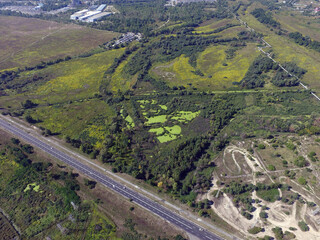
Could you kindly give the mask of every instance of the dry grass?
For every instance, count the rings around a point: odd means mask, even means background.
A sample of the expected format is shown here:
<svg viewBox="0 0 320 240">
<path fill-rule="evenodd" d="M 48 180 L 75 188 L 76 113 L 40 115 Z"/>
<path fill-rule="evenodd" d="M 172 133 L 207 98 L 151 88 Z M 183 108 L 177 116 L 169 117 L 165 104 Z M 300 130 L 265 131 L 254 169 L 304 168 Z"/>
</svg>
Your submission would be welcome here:
<svg viewBox="0 0 320 240">
<path fill-rule="evenodd" d="M 87 52 L 101 44 L 107 42 L 118 35 L 112 32 L 96 30 L 72 24 L 64 24 L 36 19 L 8 16 L 0 16 L 0 69 L 5 69 L 9 68 L 36 65 L 42 61 L 46 61 L 70 55 L 76 55 Z"/>
</svg>

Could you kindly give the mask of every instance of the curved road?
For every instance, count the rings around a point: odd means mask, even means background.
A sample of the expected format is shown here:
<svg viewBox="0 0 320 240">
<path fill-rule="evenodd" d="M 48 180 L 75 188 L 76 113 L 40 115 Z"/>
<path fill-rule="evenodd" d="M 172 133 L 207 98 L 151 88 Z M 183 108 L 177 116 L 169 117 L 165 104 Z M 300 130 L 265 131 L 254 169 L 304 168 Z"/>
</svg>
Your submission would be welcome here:
<svg viewBox="0 0 320 240">
<path fill-rule="evenodd" d="M 0 127 L 9 132 L 37 147 L 49 154 L 79 171 L 91 178 L 116 192 L 121 195 L 132 200 L 137 204 L 149 211 L 174 224 L 185 231 L 201 239 L 208 240 L 220 240 L 223 239 L 214 234 L 202 228 L 196 224 L 182 217 L 161 205 L 146 197 L 128 188 L 124 185 L 119 183 L 95 170 L 88 166 L 73 158 L 61 151 L 47 144 L 32 136 L 23 130 L 13 126 L 9 123 L 1 119 L 0 120 Z"/>
</svg>

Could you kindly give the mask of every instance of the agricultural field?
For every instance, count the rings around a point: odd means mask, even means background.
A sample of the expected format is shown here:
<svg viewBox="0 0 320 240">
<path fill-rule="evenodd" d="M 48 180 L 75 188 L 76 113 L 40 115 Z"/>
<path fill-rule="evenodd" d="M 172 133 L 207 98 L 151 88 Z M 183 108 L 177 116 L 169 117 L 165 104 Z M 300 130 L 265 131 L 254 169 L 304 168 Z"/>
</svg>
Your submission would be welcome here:
<svg viewBox="0 0 320 240">
<path fill-rule="evenodd" d="M 0 16 L 0 46 L 1 50 L 0 57 L 0 70 L 37 65 L 43 61 L 48 62 L 46 61 L 54 60 L 68 56 L 80 55 L 98 47 L 101 44 L 106 43 L 118 35 L 117 33 L 96 30 L 72 24 L 64 24 L 37 19 L 8 16 Z"/>
</svg>

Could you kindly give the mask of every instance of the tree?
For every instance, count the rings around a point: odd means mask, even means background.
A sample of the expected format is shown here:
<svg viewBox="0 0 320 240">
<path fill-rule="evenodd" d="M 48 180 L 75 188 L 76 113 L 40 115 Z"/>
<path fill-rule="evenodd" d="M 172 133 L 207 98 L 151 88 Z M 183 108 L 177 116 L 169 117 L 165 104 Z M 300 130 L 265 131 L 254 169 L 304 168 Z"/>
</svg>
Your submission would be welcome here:
<svg viewBox="0 0 320 240">
<path fill-rule="evenodd" d="M 268 214 L 264 211 L 261 211 L 259 214 L 260 217 L 264 219 L 268 218 Z"/>
<path fill-rule="evenodd" d="M 18 145 L 20 142 L 20 140 L 15 138 L 11 138 L 11 142 L 16 145 Z"/>
<path fill-rule="evenodd" d="M 299 228 L 303 231 L 305 231 L 303 232 L 309 231 L 309 227 L 308 226 L 304 221 L 300 221 L 298 224 Z"/>
<path fill-rule="evenodd" d="M 251 234 L 256 234 L 262 231 L 264 229 L 260 227 L 256 227 L 256 226 L 252 228 L 247 231 Z"/>
<path fill-rule="evenodd" d="M 299 167 L 304 167 L 308 165 L 308 163 L 303 156 L 299 156 L 298 158 L 294 160 L 294 164 Z"/>
<path fill-rule="evenodd" d="M 26 109 L 32 108 L 37 106 L 38 104 L 33 103 L 31 100 L 26 100 L 23 104 L 22 102 L 22 107 Z"/>
</svg>

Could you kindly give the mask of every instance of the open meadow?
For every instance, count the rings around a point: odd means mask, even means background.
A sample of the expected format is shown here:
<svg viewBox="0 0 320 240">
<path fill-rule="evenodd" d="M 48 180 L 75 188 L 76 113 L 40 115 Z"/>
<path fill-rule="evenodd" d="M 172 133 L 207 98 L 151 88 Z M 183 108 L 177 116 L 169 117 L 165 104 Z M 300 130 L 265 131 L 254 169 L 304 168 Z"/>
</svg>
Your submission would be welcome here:
<svg viewBox="0 0 320 240">
<path fill-rule="evenodd" d="M 31 66 L 41 63 L 41 61 L 47 61 L 88 52 L 99 45 L 109 41 L 119 34 L 107 31 L 97 30 L 73 24 L 64 24 L 37 19 L 9 16 L 0 16 L 0 70 L 20 67 Z"/>
<path fill-rule="evenodd" d="M 275 34 L 275 32 L 270 29 L 263 24 L 258 21 L 254 16 L 250 14 L 254 8 L 261 7 L 260 3 L 254 3 L 245 11 L 245 15 L 240 14 L 240 18 L 244 21 L 257 32 L 264 34 L 264 38 L 272 47 L 272 51 L 275 60 L 281 63 L 290 62 L 295 62 L 298 66 L 307 70 L 306 74 L 303 77 L 302 82 L 308 85 L 316 91 L 319 91 L 320 87 L 320 82 L 318 81 L 320 65 L 320 53 L 305 47 L 297 44 L 291 39 L 286 36 Z M 284 28 L 290 21 L 290 27 L 289 31 L 297 31 L 302 29 L 299 27 L 295 23 L 291 24 L 291 21 L 285 20 Z M 284 19 L 284 17 L 279 17 L 279 20 Z M 306 34 L 311 33 L 305 32 Z M 302 24 L 300 21 L 300 25 Z"/>
<path fill-rule="evenodd" d="M 210 46 L 200 53 L 197 60 L 197 68 L 190 65 L 189 58 L 183 55 L 176 59 L 164 65 L 164 64 L 155 66 L 152 70 L 152 75 L 165 81 L 170 87 L 177 86 L 182 86 L 186 87 L 191 86 L 201 90 L 223 90 L 234 86 L 232 82 L 240 82 L 245 75 L 250 65 L 259 54 L 257 49 L 254 44 L 249 44 L 242 48 L 236 49 L 234 56 L 230 58 L 227 55 L 227 50 L 233 47 L 226 45 L 216 45 Z M 203 75 L 196 74 L 197 69 L 201 71 Z"/>
</svg>

